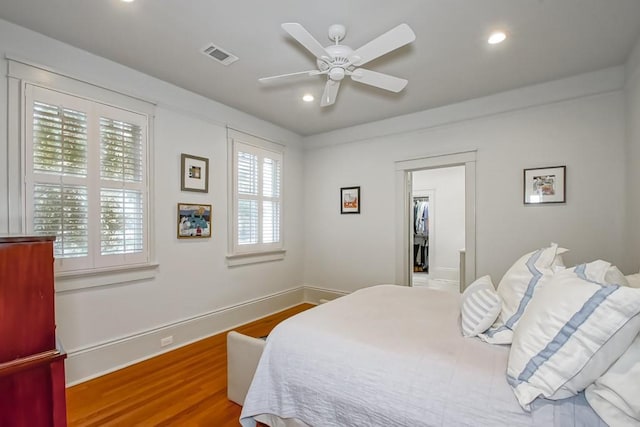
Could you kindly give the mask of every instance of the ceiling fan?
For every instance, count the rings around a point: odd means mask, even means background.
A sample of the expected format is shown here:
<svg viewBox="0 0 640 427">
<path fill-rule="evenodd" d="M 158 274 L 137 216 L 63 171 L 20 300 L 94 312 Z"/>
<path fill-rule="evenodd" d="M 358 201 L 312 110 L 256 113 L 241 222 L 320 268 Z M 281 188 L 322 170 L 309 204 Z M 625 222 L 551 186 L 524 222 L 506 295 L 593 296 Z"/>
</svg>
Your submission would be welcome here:
<svg viewBox="0 0 640 427">
<path fill-rule="evenodd" d="M 408 84 L 407 80 L 359 67 L 383 55 L 414 41 L 416 37 L 411 28 L 406 24 L 401 24 L 355 50 L 345 45 L 340 44 L 346 33 L 345 26 L 338 24 L 330 25 L 328 32 L 328 36 L 335 44 L 324 47 L 299 23 L 282 23 L 282 28 L 317 58 L 317 70 L 302 71 L 258 79 L 262 83 L 267 83 L 280 79 L 303 75 L 313 76 L 320 75 L 327 75 L 327 80 L 320 104 L 322 107 L 334 104 L 341 82 L 345 76 L 349 76 L 354 81 L 394 92 L 400 92 Z"/>
</svg>

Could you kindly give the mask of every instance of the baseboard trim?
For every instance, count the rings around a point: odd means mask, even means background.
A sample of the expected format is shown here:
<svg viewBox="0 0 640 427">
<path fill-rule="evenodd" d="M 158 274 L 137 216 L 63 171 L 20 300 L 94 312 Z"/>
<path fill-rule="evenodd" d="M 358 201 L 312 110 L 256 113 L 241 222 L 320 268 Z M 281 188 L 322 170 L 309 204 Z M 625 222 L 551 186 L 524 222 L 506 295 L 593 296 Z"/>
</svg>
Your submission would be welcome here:
<svg viewBox="0 0 640 427">
<path fill-rule="evenodd" d="M 455 282 L 459 282 L 459 269 L 455 268 L 437 267 L 431 272 L 430 278 L 435 279 L 451 281 Z"/>
<path fill-rule="evenodd" d="M 314 304 L 319 304 L 326 301 L 320 301 L 325 300 L 329 301 L 339 297 L 344 296 L 348 294 L 348 292 L 332 289 L 321 288 L 312 286 L 305 285 L 303 288 L 304 294 L 304 298 L 303 302 Z"/>
<path fill-rule="evenodd" d="M 139 333 L 91 346 L 69 351 L 65 366 L 67 387 L 72 386 L 123 368 L 239 326 L 308 301 L 306 288 L 301 286 L 226 307 Z M 333 299 L 326 296 L 337 292 L 313 288 L 313 296 L 323 295 L 319 298 Z M 173 343 L 165 347 L 160 347 L 160 340 L 168 336 L 173 336 Z"/>
</svg>

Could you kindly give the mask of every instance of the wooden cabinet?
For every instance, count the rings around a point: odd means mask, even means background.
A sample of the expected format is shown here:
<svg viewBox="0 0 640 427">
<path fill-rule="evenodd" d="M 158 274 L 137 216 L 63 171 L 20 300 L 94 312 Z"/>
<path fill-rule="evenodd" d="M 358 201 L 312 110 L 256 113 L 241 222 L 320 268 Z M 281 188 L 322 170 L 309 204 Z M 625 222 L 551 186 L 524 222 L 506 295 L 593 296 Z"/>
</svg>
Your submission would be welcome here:
<svg viewBox="0 0 640 427">
<path fill-rule="evenodd" d="M 64 366 L 65 353 L 56 347 L 55 327 L 53 259 L 53 237 L 0 236 L 0 427 L 9 426 L 13 427 L 66 426 L 66 416 Z"/>
</svg>

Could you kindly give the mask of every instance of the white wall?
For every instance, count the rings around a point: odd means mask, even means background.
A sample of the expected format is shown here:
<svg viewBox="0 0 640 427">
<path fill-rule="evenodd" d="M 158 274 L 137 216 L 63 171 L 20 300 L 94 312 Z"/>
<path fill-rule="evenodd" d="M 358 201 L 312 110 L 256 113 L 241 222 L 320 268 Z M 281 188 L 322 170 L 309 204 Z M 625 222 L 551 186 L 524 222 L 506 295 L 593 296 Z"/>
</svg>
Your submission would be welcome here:
<svg viewBox="0 0 640 427">
<path fill-rule="evenodd" d="M 640 92 L 640 38 L 626 66 L 627 76 L 625 91 L 626 95 L 627 131 L 627 191 L 629 207 L 627 220 L 630 272 L 637 272 L 640 268 L 640 228 L 637 223 L 640 216 Z"/>
<path fill-rule="evenodd" d="M 453 167 L 440 168 L 418 171 L 413 173 L 413 191 L 415 196 L 425 190 L 433 190 L 433 201 L 432 199 L 429 221 L 433 231 L 429 238 L 429 251 L 430 277 L 436 279 L 459 280 L 459 251 L 465 247 L 465 171 L 464 166 L 455 166 Z"/>
<path fill-rule="evenodd" d="M 374 124 L 307 138 L 304 142 L 318 148 L 306 152 L 305 187 L 305 206 L 308 213 L 305 229 L 305 284 L 343 290 L 353 290 L 378 283 L 395 281 L 395 248 L 395 210 L 394 161 L 477 149 L 477 200 L 476 209 L 477 231 L 477 276 L 490 273 L 496 281 L 520 255 L 554 241 L 572 250 L 566 258 L 569 263 L 604 258 L 617 264 L 625 271 L 630 271 L 623 240 L 625 233 L 625 110 L 622 69 L 616 68 L 556 82 L 530 87 L 460 104 Z M 561 205 L 523 206 L 523 168 L 567 165 L 567 203 Z M 337 203 L 339 187 L 359 184 L 362 188 L 362 215 L 340 216 Z"/>
<path fill-rule="evenodd" d="M 67 362 L 68 379 L 73 382 L 160 351 L 158 334 L 173 334 L 175 343 L 180 344 L 217 331 L 206 327 L 203 321 L 217 313 L 225 313 L 248 302 L 260 303 L 265 297 L 301 287 L 302 277 L 302 228 L 304 212 L 299 202 L 302 197 L 303 159 L 298 135 L 166 83 L 43 36 L 0 20 L 0 53 L 6 70 L 5 54 L 17 56 L 105 87 L 157 102 L 154 132 L 155 191 L 154 202 L 156 257 L 159 264 L 156 279 L 132 283 L 100 287 L 57 294 L 57 332 L 70 356 Z M 227 158 L 226 125 L 286 144 L 284 190 L 287 198 L 284 205 L 286 259 L 282 261 L 228 268 L 225 263 L 227 243 Z M 178 202 L 209 203 L 213 205 L 213 238 L 195 241 L 177 240 L 176 235 L 176 206 Z M 208 194 L 180 191 L 180 156 L 181 152 L 210 158 L 210 189 Z M 4 172 L 0 177 L 0 232 L 8 232 L 11 224 L 20 223 L 19 211 L 7 207 L 10 192 L 20 192 L 15 188 L 10 188 Z M 7 141 L 7 82 L 3 75 L 0 90 L 0 160 L 3 170 L 7 170 L 7 147 L 20 141 Z M 249 310 L 244 316 L 229 317 L 228 322 L 242 323 L 263 313 Z M 285 307 L 260 306 L 268 312 Z M 280 305 L 290 303 L 290 299 L 280 297 Z"/>
</svg>

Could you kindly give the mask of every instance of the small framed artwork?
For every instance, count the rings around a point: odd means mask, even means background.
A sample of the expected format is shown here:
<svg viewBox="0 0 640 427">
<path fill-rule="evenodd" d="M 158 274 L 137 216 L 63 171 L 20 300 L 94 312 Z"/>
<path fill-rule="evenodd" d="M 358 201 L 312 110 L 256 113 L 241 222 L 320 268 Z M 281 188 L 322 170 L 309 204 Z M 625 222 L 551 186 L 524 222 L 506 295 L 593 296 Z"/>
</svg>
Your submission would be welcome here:
<svg viewBox="0 0 640 427">
<path fill-rule="evenodd" d="M 557 166 L 544 168 L 524 169 L 524 204 L 535 204 L 562 203 L 566 203 L 566 166 Z"/>
<path fill-rule="evenodd" d="M 361 202 L 360 191 L 360 186 L 356 187 L 345 187 L 341 188 L 341 214 L 360 214 L 360 206 Z"/>
<path fill-rule="evenodd" d="M 211 237 L 211 228 L 212 206 L 204 204 L 196 204 L 178 203 L 177 238 L 207 238 Z"/>
<path fill-rule="evenodd" d="M 182 153 L 181 156 L 181 191 L 188 191 L 201 192 L 208 193 L 209 173 L 209 159 L 202 157 L 194 156 Z"/>
</svg>

